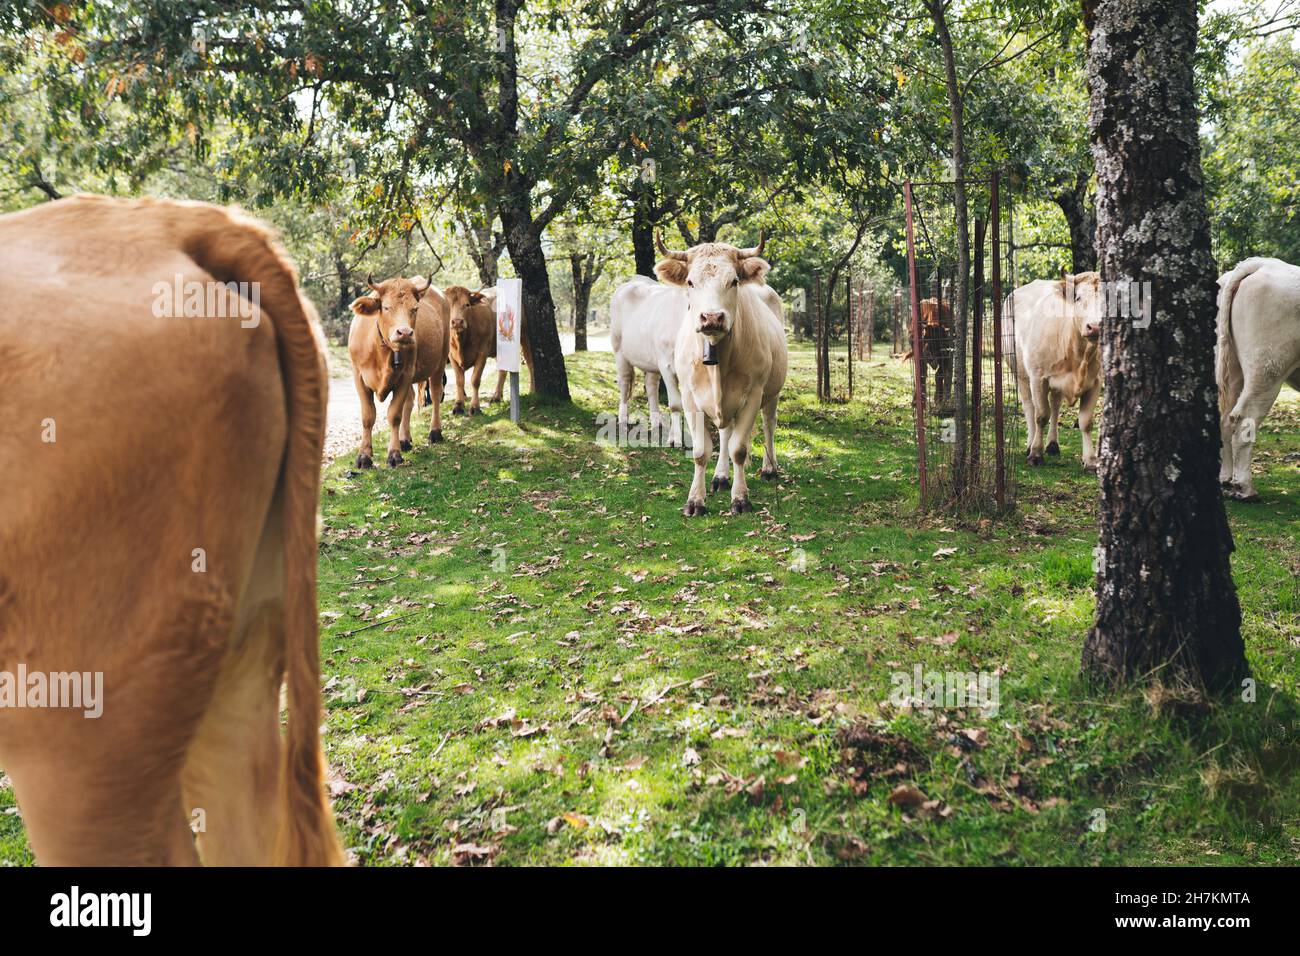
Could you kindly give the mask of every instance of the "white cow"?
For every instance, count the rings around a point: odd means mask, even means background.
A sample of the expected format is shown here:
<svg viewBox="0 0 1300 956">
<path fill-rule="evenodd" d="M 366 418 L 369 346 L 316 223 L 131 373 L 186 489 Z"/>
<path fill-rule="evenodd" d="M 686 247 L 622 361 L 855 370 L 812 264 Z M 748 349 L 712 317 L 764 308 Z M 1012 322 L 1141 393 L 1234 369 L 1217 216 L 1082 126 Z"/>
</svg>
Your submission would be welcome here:
<svg viewBox="0 0 1300 956">
<path fill-rule="evenodd" d="M 655 266 L 660 279 L 683 290 L 684 312 L 675 348 L 675 365 L 685 413 L 693 438 L 694 477 L 683 512 L 687 517 L 705 514 L 705 467 L 713 446 L 705 419 L 706 415 L 719 430 L 719 458 L 713 483 L 713 491 L 727 483 L 728 460 L 736 472 L 731 487 L 731 513 L 752 511 L 745 473 L 757 416 L 762 411 L 765 441 L 765 452 L 760 475 L 770 481 L 777 477 L 774 442 L 777 402 L 787 374 L 788 354 L 779 296 L 763 281 L 771 266 L 760 257 L 765 239 L 760 235 L 759 246 L 743 250 L 724 243 L 701 244 L 687 251 L 669 251 L 658 236 L 657 245 L 666 258 Z"/>
<path fill-rule="evenodd" d="M 1057 280 L 1036 280 L 1015 290 L 1004 303 L 1004 342 L 1007 364 L 1015 375 L 1027 426 L 1027 458 L 1029 465 L 1043 465 L 1045 455 L 1059 455 L 1058 422 L 1062 401 L 1067 405 L 1079 402 L 1078 420 L 1082 438 L 1082 459 L 1085 471 L 1096 472 L 1097 458 L 1092 438 L 1093 412 L 1101 387 L 1099 340 L 1101 327 L 1102 299 L 1098 272 L 1087 272 Z"/>
<path fill-rule="evenodd" d="M 618 419 L 621 428 L 626 429 L 636 370 L 644 371 L 646 392 L 654 435 L 661 435 L 662 421 L 658 397 L 660 379 L 665 383 L 671 417 L 668 445 L 678 447 L 682 444 L 681 399 L 674 363 L 674 352 L 678 329 L 685 315 L 686 298 L 682 290 L 674 286 L 662 284 L 644 276 L 636 276 L 624 283 L 615 291 L 610 304 L 610 325 L 611 345 L 614 352 L 620 396 Z"/>
<path fill-rule="evenodd" d="M 1229 496 L 1243 500 L 1257 500 L 1251 472 L 1252 452 L 1258 426 L 1270 411 L 1285 381 L 1300 391 L 1300 267 L 1272 258 L 1249 258 L 1218 280 L 1220 286 L 1217 331 L 1216 375 L 1219 389 L 1221 418 L 1221 462 L 1220 481 Z"/>
</svg>

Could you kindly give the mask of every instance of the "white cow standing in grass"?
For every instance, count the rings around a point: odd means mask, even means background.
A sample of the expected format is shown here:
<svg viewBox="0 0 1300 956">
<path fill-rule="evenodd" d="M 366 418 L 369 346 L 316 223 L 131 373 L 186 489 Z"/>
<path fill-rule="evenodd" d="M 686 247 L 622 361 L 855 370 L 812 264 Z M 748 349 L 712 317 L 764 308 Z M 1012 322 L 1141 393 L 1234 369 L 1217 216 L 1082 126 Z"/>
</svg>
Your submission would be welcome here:
<svg viewBox="0 0 1300 956">
<path fill-rule="evenodd" d="M 780 298 L 763 279 L 771 266 L 760 257 L 765 242 L 761 234 L 758 247 L 742 249 L 723 243 L 700 244 L 687 251 L 669 251 L 658 236 L 657 245 L 665 257 L 655 268 L 661 280 L 684 291 L 684 312 L 675 347 L 675 365 L 684 410 L 693 440 L 694 477 L 683 512 L 688 517 L 705 514 L 705 465 L 713 447 L 705 416 L 719 429 L 719 458 L 712 486 L 714 491 L 727 483 L 728 462 L 735 468 L 730 510 L 734 514 L 752 511 L 745 474 L 757 417 L 761 409 L 764 424 L 765 452 L 760 475 L 770 481 L 777 477 L 774 442 L 777 402 L 788 371 L 788 354 Z M 713 347 L 706 353 L 706 341 Z"/>
<path fill-rule="evenodd" d="M 681 399 L 674 362 L 674 353 L 678 330 L 685 315 L 686 297 L 680 288 L 659 283 L 645 276 L 636 276 L 624 283 L 615 292 L 610 303 L 610 337 L 615 359 L 620 396 L 618 420 L 621 429 L 626 429 L 636 370 L 644 371 L 646 392 L 653 432 L 657 440 L 662 432 L 662 419 L 658 397 L 660 379 L 664 382 L 667 393 L 671 422 L 667 443 L 676 448 L 682 444 Z"/>
<path fill-rule="evenodd" d="M 1219 390 L 1221 418 L 1221 462 L 1220 481 L 1229 496 L 1242 500 L 1257 500 L 1250 467 L 1257 428 L 1270 411 L 1285 381 L 1300 391 L 1300 267 L 1272 258 L 1249 258 L 1218 280 L 1220 287 L 1217 332 L 1216 374 Z"/>
<path fill-rule="evenodd" d="M 1044 464 L 1044 455 L 1059 455 L 1058 424 L 1061 405 L 1079 402 L 1078 420 L 1082 438 L 1082 458 L 1085 471 L 1096 472 L 1097 458 L 1092 438 L 1093 413 L 1101 386 L 1101 365 L 1098 345 L 1101 327 L 1102 300 L 1099 273 L 1086 272 L 1056 280 L 1036 280 L 1016 289 L 1004 304 L 1004 349 L 1007 364 L 1016 377 L 1019 395 L 1026 419 L 1028 464 L 1035 466 Z"/>
</svg>

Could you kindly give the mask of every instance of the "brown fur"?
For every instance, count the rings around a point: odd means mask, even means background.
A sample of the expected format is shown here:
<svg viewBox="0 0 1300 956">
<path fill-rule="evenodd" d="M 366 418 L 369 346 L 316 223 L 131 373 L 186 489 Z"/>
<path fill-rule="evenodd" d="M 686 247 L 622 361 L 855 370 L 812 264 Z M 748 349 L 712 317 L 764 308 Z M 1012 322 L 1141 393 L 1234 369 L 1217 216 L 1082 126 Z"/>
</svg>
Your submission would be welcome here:
<svg viewBox="0 0 1300 956">
<path fill-rule="evenodd" d="M 12 779 L 34 853 L 42 865 L 221 864 L 338 864 L 344 858 L 324 791 L 316 594 L 316 513 L 328 383 L 319 329 L 298 291 L 296 274 L 264 226 L 228 210 L 205 204 L 78 196 L 0 218 L 0 287 L 7 299 L 40 301 L 40 316 L 11 310 L 0 321 L 1 386 L 8 412 L 0 421 L 0 457 L 24 464 L 0 515 L 0 670 L 102 672 L 104 714 L 97 720 L 68 709 L 0 709 L 0 761 Z M 183 280 L 258 282 L 262 313 L 252 329 L 233 318 L 156 317 L 152 285 Z M 187 820 L 194 809 L 205 810 L 207 831 L 194 840 Z M 290 720 L 282 738 L 279 715 L 281 684 L 286 685 Z M 47 417 L 57 422 L 57 441 L 43 444 L 39 425 Z M 192 569 L 194 548 L 206 551 L 206 571 Z"/>
</svg>

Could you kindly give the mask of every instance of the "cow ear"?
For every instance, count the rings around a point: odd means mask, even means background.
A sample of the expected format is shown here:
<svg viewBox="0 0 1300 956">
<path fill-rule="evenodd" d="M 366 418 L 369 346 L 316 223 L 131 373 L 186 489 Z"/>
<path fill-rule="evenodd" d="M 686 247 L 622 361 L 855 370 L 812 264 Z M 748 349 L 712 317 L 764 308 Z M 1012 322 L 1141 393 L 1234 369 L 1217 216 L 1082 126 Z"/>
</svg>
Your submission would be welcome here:
<svg viewBox="0 0 1300 956">
<path fill-rule="evenodd" d="M 737 266 L 737 273 L 742 282 L 762 282 L 771 267 L 767 261 L 754 255 L 743 260 Z"/>
<path fill-rule="evenodd" d="M 678 259 L 668 258 L 656 263 L 655 271 L 660 280 L 670 285 L 685 286 L 689 270 L 686 263 Z"/>
<path fill-rule="evenodd" d="M 469 304 L 473 305 L 482 303 L 485 299 L 485 297 L 482 292 L 476 291 L 474 292 L 470 292 L 468 298 Z"/>
<path fill-rule="evenodd" d="M 376 297 L 370 296 L 363 296 L 356 299 L 351 303 L 350 308 L 355 314 L 362 315 L 371 315 L 379 311 L 381 304 L 380 300 Z"/>
</svg>

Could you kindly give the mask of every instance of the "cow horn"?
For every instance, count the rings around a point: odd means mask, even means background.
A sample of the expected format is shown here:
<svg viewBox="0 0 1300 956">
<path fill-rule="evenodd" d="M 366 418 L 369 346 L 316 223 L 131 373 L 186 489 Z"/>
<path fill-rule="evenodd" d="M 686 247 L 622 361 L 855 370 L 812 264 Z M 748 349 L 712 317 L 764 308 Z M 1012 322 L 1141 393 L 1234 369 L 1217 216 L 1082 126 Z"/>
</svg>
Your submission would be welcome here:
<svg viewBox="0 0 1300 956">
<path fill-rule="evenodd" d="M 669 250 L 664 243 L 660 232 L 656 230 L 655 235 L 655 239 L 657 247 L 662 254 L 667 258 L 682 261 L 686 261 L 688 257 L 688 253 L 684 251 L 679 251 Z"/>
<path fill-rule="evenodd" d="M 742 259 L 747 258 L 761 256 L 765 245 L 765 230 L 760 227 L 760 234 L 759 241 L 757 246 L 749 249 L 740 249 L 739 254 Z"/>
<path fill-rule="evenodd" d="M 376 292 L 380 291 L 379 289 L 373 281 L 373 275 L 369 273 L 367 275 L 366 282 L 367 286 L 372 290 Z"/>
<path fill-rule="evenodd" d="M 424 279 L 424 285 L 416 290 L 421 293 L 427 292 L 432 286 L 432 280 L 433 274 L 431 273 L 426 277 Z"/>
</svg>

